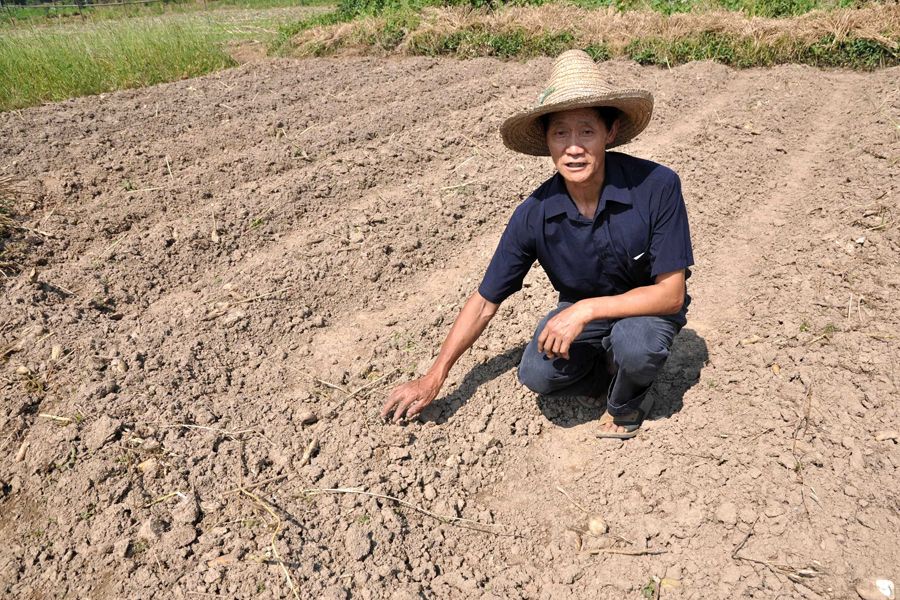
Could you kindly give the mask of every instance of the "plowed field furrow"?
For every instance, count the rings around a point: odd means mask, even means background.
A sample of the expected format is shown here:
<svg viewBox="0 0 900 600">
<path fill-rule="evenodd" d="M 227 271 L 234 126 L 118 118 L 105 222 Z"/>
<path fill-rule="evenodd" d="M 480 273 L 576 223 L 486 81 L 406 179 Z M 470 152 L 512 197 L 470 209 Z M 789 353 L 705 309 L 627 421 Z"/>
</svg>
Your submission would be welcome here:
<svg viewBox="0 0 900 600">
<path fill-rule="evenodd" d="M 292 596 L 270 544 L 272 540 L 302 598 L 627 598 L 640 596 L 651 577 L 667 578 L 661 598 L 846 598 L 860 578 L 897 577 L 898 551 L 884 541 L 900 534 L 894 489 L 900 457 L 896 442 L 899 252 L 896 161 L 900 154 L 898 69 L 864 74 L 794 67 L 740 71 L 702 62 L 664 71 L 616 61 L 603 64 L 613 82 L 654 90 L 658 104 L 650 127 L 626 151 L 666 163 L 680 173 L 690 214 L 696 257 L 689 318 L 654 389 L 655 409 L 639 437 L 624 444 L 599 441 L 592 433 L 601 405 L 584 399 L 538 399 L 516 382 L 515 365 L 538 320 L 556 300 L 538 267 L 453 372 L 441 396 L 415 424 L 384 425 L 376 414 L 391 386 L 426 369 L 463 301 L 475 289 L 513 207 L 552 172 L 547 159 L 514 155 L 502 147 L 496 127 L 539 93 L 551 61 L 530 61 L 340 58 L 250 65 L 209 77 L 0 115 L 0 171 L 20 174 L 33 194 L 24 208 L 29 225 L 53 235 L 33 238 L 24 272 L 0 282 L 0 350 L 9 347 L 0 374 L 0 537 L 0 594 L 12 597 L 284 598 Z M 352 491 L 356 487 L 444 515 L 478 521 L 482 533 Z M 583 509 L 606 520 L 609 533 L 591 534 Z"/>
</svg>

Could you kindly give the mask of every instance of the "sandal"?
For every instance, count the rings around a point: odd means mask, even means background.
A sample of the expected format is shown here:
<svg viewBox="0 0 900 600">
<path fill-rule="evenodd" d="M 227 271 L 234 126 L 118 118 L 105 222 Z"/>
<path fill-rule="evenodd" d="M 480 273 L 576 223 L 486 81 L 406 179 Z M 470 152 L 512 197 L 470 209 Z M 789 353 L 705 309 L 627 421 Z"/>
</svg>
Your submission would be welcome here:
<svg viewBox="0 0 900 600">
<path fill-rule="evenodd" d="M 625 432 L 604 431 L 600 431 L 596 434 L 598 438 L 615 439 L 629 439 L 636 436 L 644 420 L 648 415 L 652 407 L 652 403 L 648 403 L 646 397 L 641 403 L 639 407 L 630 412 L 629 414 L 617 416 L 609 414 L 606 410 L 600 417 L 598 422 L 601 427 L 608 424 L 612 424 L 624 428 Z"/>
<path fill-rule="evenodd" d="M 608 424 L 613 424 L 625 428 L 625 432 L 605 431 L 600 431 L 596 434 L 598 438 L 629 439 L 636 436 L 645 417 L 645 413 L 639 409 L 635 409 L 630 415 L 614 416 L 605 411 L 598 420 L 601 427 Z"/>
</svg>

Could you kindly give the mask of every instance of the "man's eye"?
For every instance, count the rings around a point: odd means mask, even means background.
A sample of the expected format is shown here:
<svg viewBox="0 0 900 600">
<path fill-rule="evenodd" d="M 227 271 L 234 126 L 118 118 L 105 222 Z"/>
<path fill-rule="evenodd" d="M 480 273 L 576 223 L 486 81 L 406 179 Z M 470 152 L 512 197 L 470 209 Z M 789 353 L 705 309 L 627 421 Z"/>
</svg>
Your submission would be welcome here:
<svg viewBox="0 0 900 600">
<path fill-rule="evenodd" d="M 593 130 L 587 129 L 585 130 L 583 130 L 582 134 L 585 135 L 591 135 L 594 133 Z"/>
</svg>

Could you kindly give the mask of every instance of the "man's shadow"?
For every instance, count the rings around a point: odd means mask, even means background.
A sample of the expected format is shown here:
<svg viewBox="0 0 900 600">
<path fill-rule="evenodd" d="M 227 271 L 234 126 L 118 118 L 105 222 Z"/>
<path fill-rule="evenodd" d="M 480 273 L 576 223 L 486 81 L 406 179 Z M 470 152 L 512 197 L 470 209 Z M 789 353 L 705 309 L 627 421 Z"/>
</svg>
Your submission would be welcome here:
<svg viewBox="0 0 900 600">
<path fill-rule="evenodd" d="M 479 364 L 472 368 L 453 392 L 441 398 L 424 409 L 420 416 L 421 420 L 442 424 L 448 421 L 460 407 L 464 405 L 474 394 L 479 387 L 508 371 L 517 367 L 520 360 L 526 344 L 521 343 L 501 354 L 493 357 L 487 361 Z"/>
<path fill-rule="evenodd" d="M 669 356 L 662 370 L 648 393 L 653 401 L 653 407 L 648 417 L 652 420 L 668 418 L 683 409 L 683 398 L 687 391 L 699 381 L 700 372 L 709 360 L 708 350 L 705 340 L 694 331 L 686 328 L 681 330 L 674 340 Z M 547 419 L 562 427 L 571 427 L 598 419 L 605 408 L 605 397 L 592 398 L 555 395 L 553 396 L 538 396 L 537 401 L 538 407 Z"/>
</svg>

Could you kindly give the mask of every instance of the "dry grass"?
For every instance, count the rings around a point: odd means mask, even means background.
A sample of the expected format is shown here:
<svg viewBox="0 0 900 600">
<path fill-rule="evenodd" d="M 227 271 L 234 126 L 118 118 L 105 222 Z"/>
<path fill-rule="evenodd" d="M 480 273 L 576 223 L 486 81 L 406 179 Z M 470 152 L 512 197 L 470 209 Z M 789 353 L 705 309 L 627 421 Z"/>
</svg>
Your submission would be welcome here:
<svg viewBox="0 0 900 600">
<path fill-rule="evenodd" d="M 702 56 L 704 40 L 711 39 L 734 45 L 730 52 L 742 55 L 731 62 L 740 66 L 785 62 L 794 57 L 800 62 L 816 64 L 845 64 L 840 58 L 829 62 L 828 49 L 862 40 L 878 47 L 895 62 L 900 45 L 900 5 L 873 5 L 865 8 L 816 11 L 797 17 L 777 18 L 749 17 L 741 13 L 722 11 L 682 13 L 667 16 L 653 11 L 620 12 L 612 8 L 590 10 L 563 4 L 549 4 L 544 6 L 515 7 L 493 12 L 463 8 L 426 8 L 420 14 L 390 15 L 361 18 L 351 22 L 315 28 L 299 33 L 293 40 L 295 53 L 301 55 L 389 51 L 407 54 L 434 54 L 522 56 L 551 54 L 562 46 L 601 49 L 596 58 L 625 55 L 634 58 L 636 44 L 644 48 L 648 42 L 656 49 L 689 40 L 693 45 L 681 54 L 697 51 Z M 507 53 L 499 36 L 517 35 L 529 43 L 514 43 Z M 879 64 L 856 65 L 870 68 Z"/>
<path fill-rule="evenodd" d="M 19 271 L 20 245 L 11 241 L 14 231 L 18 228 L 14 220 L 13 200 L 18 192 L 17 186 L 18 182 L 14 177 L 7 175 L 0 175 L 0 274 L 13 273 Z"/>
</svg>

